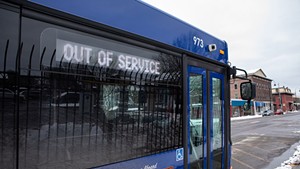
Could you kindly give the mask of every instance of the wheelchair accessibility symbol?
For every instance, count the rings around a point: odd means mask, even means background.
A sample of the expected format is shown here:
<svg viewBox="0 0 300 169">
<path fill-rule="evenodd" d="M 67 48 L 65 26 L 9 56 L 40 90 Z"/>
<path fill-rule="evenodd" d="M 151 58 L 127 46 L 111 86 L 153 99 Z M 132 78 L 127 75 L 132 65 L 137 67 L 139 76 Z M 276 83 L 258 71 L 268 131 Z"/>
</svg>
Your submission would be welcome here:
<svg viewBox="0 0 300 169">
<path fill-rule="evenodd" d="M 181 149 L 176 149 L 176 161 L 180 161 L 183 160 L 184 156 L 183 148 L 179 148 Z"/>
</svg>

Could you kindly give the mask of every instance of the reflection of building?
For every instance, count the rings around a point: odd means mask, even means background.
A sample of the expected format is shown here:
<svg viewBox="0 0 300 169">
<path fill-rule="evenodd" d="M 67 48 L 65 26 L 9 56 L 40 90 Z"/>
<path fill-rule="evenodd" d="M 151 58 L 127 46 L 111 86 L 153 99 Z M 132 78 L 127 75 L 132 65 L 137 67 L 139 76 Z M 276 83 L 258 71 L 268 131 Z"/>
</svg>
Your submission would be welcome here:
<svg viewBox="0 0 300 169">
<path fill-rule="evenodd" d="M 272 91 L 273 100 L 274 110 L 275 112 L 277 109 L 281 109 L 285 112 L 288 111 L 293 110 L 293 103 L 294 103 L 293 99 L 293 95 L 294 95 L 289 88 L 282 86 L 284 87 L 273 88 Z"/>
<path fill-rule="evenodd" d="M 239 116 L 255 114 L 262 111 L 271 109 L 272 102 L 271 91 L 271 84 L 272 80 L 268 78 L 265 74 L 262 69 L 255 69 L 257 70 L 252 70 L 248 71 L 248 77 L 252 82 L 256 83 L 256 97 L 251 103 L 252 106 L 250 110 L 244 112 L 242 107 L 246 101 L 242 100 L 241 101 L 240 92 L 240 84 L 246 81 L 237 78 L 235 79 L 231 79 L 230 83 L 231 95 L 231 105 L 233 116 Z"/>
</svg>

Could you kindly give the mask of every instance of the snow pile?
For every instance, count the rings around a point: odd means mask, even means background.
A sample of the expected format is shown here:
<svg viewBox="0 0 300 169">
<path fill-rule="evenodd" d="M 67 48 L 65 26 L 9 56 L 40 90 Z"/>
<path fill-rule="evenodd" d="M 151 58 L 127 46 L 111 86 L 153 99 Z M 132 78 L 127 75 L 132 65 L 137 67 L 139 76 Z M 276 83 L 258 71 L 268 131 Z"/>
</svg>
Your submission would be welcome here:
<svg viewBox="0 0 300 169">
<path fill-rule="evenodd" d="M 292 169 L 292 166 L 299 165 L 300 165 L 300 145 L 299 145 L 294 149 L 296 150 L 293 155 L 292 157 L 291 157 L 287 160 L 282 163 L 281 162 L 281 167 L 274 168 L 277 169 Z"/>
<path fill-rule="evenodd" d="M 262 117 L 262 115 L 249 115 L 247 116 L 243 116 L 235 117 L 231 117 L 231 121 L 240 120 L 250 119 Z"/>
</svg>

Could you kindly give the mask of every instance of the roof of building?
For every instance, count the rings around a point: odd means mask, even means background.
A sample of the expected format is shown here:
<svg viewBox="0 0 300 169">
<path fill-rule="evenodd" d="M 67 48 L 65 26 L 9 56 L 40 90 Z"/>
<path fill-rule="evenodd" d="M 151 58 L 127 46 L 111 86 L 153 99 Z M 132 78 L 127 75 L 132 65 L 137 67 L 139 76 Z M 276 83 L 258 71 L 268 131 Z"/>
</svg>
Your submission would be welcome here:
<svg viewBox="0 0 300 169">
<path fill-rule="evenodd" d="M 287 87 L 280 87 L 278 88 L 272 88 L 272 94 L 274 95 L 278 95 L 279 93 L 282 94 L 294 95 L 294 93 L 292 93 L 291 89 L 290 89 Z"/>
<path fill-rule="evenodd" d="M 266 75 L 261 68 L 258 69 L 248 70 L 247 73 L 248 71 L 248 75 L 254 75 L 266 78 L 268 77 Z"/>
<path fill-rule="evenodd" d="M 253 76 L 257 76 L 268 80 L 272 81 L 272 79 L 267 78 L 266 74 L 264 72 L 261 68 L 257 68 L 257 69 L 248 70 L 246 71 L 249 77 L 250 76 L 252 75 Z M 239 76 L 244 76 L 244 73 L 242 72 L 240 72 L 236 75 Z"/>
</svg>

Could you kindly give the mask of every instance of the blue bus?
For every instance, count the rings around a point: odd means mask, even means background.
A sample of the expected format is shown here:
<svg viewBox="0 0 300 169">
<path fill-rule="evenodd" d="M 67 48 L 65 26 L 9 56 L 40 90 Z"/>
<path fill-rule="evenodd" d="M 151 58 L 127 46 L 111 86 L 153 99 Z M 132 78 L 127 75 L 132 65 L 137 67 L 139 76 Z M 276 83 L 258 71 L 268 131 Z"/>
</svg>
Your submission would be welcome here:
<svg viewBox="0 0 300 169">
<path fill-rule="evenodd" d="M 227 169 L 231 167 L 230 112 L 229 107 L 230 103 L 229 80 L 234 71 L 228 64 L 228 48 L 226 42 L 208 34 L 139 0 L 92 0 L 88 1 L 54 0 L 0 0 L 0 135 L 0 168 L 13 169 L 85 168 L 106 169 L 174 169 L 180 168 L 201 169 Z M 248 83 L 242 89 L 249 92 L 244 94 L 244 98 L 251 99 L 248 88 L 252 86 Z"/>
</svg>

